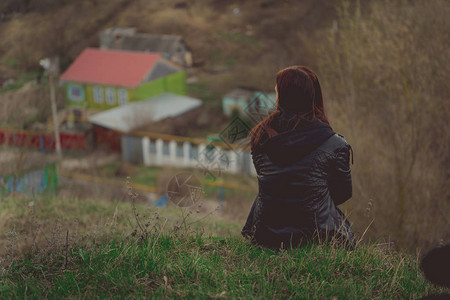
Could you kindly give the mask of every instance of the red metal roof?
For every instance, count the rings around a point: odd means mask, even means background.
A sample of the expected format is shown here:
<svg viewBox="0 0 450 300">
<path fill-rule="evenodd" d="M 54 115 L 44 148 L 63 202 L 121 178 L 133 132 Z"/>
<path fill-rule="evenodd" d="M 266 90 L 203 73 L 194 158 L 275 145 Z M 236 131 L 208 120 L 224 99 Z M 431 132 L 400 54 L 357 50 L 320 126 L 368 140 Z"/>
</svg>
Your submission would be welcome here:
<svg viewBox="0 0 450 300">
<path fill-rule="evenodd" d="M 60 77 L 60 81 L 68 81 L 97 84 L 128 87 L 132 88 L 138 86 L 144 78 L 149 73 L 156 63 L 162 56 L 156 53 L 146 53 L 126 51 L 110 50 L 88 48 L 83 51 L 64 73 Z"/>
</svg>

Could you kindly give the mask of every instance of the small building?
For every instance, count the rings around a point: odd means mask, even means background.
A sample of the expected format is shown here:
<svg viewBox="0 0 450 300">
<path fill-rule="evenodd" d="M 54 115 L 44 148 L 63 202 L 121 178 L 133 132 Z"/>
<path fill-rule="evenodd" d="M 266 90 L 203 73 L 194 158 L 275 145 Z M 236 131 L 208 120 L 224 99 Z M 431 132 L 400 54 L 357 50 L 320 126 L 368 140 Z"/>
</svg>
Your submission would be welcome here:
<svg viewBox="0 0 450 300">
<path fill-rule="evenodd" d="M 55 193 L 58 182 L 57 159 L 56 157 L 35 152 L 29 152 L 19 157 L 16 152 L 2 150 L 0 157 L 0 196 L 9 194 L 13 192 L 17 192 L 27 194 L 33 194 L 48 191 Z"/>
<path fill-rule="evenodd" d="M 267 94 L 262 92 L 250 89 L 244 88 L 236 88 L 231 91 L 224 96 L 222 100 L 223 113 L 228 116 L 232 116 L 234 112 L 236 112 L 244 116 L 249 114 L 249 113 L 261 111 L 269 111 L 275 106 L 276 102 L 276 93 L 271 93 Z"/>
<path fill-rule="evenodd" d="M 127 51 L 105 50 L 88 48 L 83 51 L 66 71 L 61 75 L 60 80 L 66 89 L 68 108 L 87 108 L 101 110 L 105 110 L 132 102 L 139 101 L 167 92 L 182 95 L 186 95 L 186 75 L 183 69 L 156 53 L 144 53 Z"/>
<path fill-rule="evenodd" d="M 129 104 L 106 111 L 95 114 L 88 117 L 89 121 L 93 124 L 93 128 L 97 147 L 102 147 L 114 151 L 121 151 L 121 138 L 122 134 L 130 132 L 147 124 L 157 122 L 166 118 L 179 116 L 192 110 L 198 107 L 202 104 L 201 100 L 185 96 L 168 93 L 164 93 L 147 100 Z"/>
<path fill-rule="evenodd" d="M 158 53 L 178 64 L 185 67 L 190 67 L 193 63 L 191 51 L 184 41 L 182 37 L 177 35 L 158 35 L 143 33 L 136 33 L 136 28 L 110 28 L 100 33 L 100 45 L 101 49 L 112 49 L 132 51 L 137 51 Z"/>
</svg>

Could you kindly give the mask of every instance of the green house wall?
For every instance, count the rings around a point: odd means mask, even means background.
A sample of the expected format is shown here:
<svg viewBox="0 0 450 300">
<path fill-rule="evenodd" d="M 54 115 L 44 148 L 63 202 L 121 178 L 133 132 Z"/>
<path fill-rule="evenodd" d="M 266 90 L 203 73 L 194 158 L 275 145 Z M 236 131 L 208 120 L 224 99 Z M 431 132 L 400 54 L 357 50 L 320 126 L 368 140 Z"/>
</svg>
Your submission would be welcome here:
<svg viewBox="0 0 450 300">
<path fill-rule="evenodd" d="M 182 95 L 186 95 L 186 75 L 185 71 L 181 71 L 181 72 L 174 73 L 163 78 L 164 80 L 165 78 L 166 82 L 167 92 L 170 92 L 176 94 Z"/>
<path fill-rule="evenodd" d="M 118 100 L 121 99 L 124 104 L 124 99 L 129 102 L 145 100 L 151 97 L 156 96 L 162 93 L 168 92 L 181 95 L 186 95 L 186 74 L 184 70 L 143 84 L 134 89 L 119 87 L 101 85 L 87 84 L 69 82 L 65 83 L 67 102 L 67 106 L 75 108 L 89 108 L 101 110 L 106 110 L 121 105 Z M 79 89 L 76 96 L 74 98 L 72 89 Z M 95 93 L 103 95 L 101 97 L 95 97 Z M 124 98 L 123 94 L 126 94 L 126 98 Z M 121 97 L 118 96 L 120 92 Z"/>
<path fill-rule="evenodd" d="M 145 100 L 151 97 L 167 92 L 182 95 L 186 95 L 186 73 L 183 71 L 175 73 L 169 75 L 143 84 L 138 87 L 133 91 L 132 96 L 133 101 L 138 101 Z"/>
<path fill-rule="evenodd" d="M 86 84 L 86 89 L 85 87 L 87 97 L 88 107 L 94 109 L 104 110 L 119 106 L 120 106 L 119 101 L 119 93 L 123 91 L 126 95 L 126 103 L 123 101 L 123 105 L 132 101 L 132 89 L 125 88 L 121 87 L 108 86 L 98 85 Z M 101 90 L 102 96 L 102 101 L 100 102 L 96 101 L 94 95 L 94 89 Z M 112 91 L 114 96 L 113 100 L 111 102 L 107 101 L 107 91 Z"/>
</svg>

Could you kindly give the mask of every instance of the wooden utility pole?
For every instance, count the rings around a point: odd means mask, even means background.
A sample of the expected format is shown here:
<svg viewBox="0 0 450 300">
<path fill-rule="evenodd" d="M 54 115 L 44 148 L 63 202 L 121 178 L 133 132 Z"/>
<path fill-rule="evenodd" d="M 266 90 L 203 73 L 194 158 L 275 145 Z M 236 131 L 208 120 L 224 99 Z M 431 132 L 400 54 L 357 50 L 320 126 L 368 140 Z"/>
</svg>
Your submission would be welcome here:
<svg viewBox="0 0 450 300">
<path fill-rule="evenodd" d="M 58 158 L 62 158 L 61 144 L 60 141 L 59 126 L 57 116 L 57 110 L 55 93 L 54 80 L 54 76 L 50 71 L 49 75 L 50 95 L 52 113 L 53 133 L 54 131 L 55 145 L 56 151 Z"/>
<path fill-rule="evenodd" d="M 55 58 L 45 58 L 40 61 L 40 65 L 44 68 L 46 73 L 49 77 L 50 95 L 52 114 L 53 131 L 55 140 L 55 147 L 58 158 L 62 158 L 61 144 L 60 141 L 59 126 L 57 116 L 56 96 L 55 91 L 54 81 L 54 77 L 57 76 L 59 69 L 59 60 L 56 56 Z"/>
</svg>

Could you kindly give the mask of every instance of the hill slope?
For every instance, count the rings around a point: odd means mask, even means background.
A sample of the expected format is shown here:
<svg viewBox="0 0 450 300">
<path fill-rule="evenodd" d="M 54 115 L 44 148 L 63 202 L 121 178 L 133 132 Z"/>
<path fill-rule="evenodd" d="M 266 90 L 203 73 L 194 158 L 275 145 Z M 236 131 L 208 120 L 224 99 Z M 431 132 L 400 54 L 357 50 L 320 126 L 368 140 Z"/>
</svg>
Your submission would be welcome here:
<svg viewBox="0 0 450 300">
<path fill-rule="evenodd" d="M 10 220 L 0 225 L 2 229 L 10 228 L 7 237 L 6 253 L 0 256 L 0 298 L 108 298 L 167 298 L 190 297 L 196 298 L 327 299 L 379 299 L 418 298 L 425 295 L 443 292 L 425 281 L 418 268 L 417 259 L 412 256 L 387 250 L 380 245 L 359 245 L 353 252 L 329 244 L 309 245 L 300 249 L 276 252 L 257 248 L 236 235 L 240 227 L 226 220 L 213 218 L 207 222 L 197 219 L 191 222 L 192 212 L 178 214 L 176 209 L 171 208 L 148 212 L 143 204 L 130 206 L 126 203 L 112 203 L 82 199 L 24 198 L 7 197 L 0 200 L 2 220 Z M 17 247 L 19 240 L 29 245 L 22 245 L 20 254 Z M 28 200 L 33 200 L 26 209 L 20 209 Z M 136 220 L 145 220 L 140 226 Z M 130 229 L 124 223 L 134 224 Z"/>
</svg>

